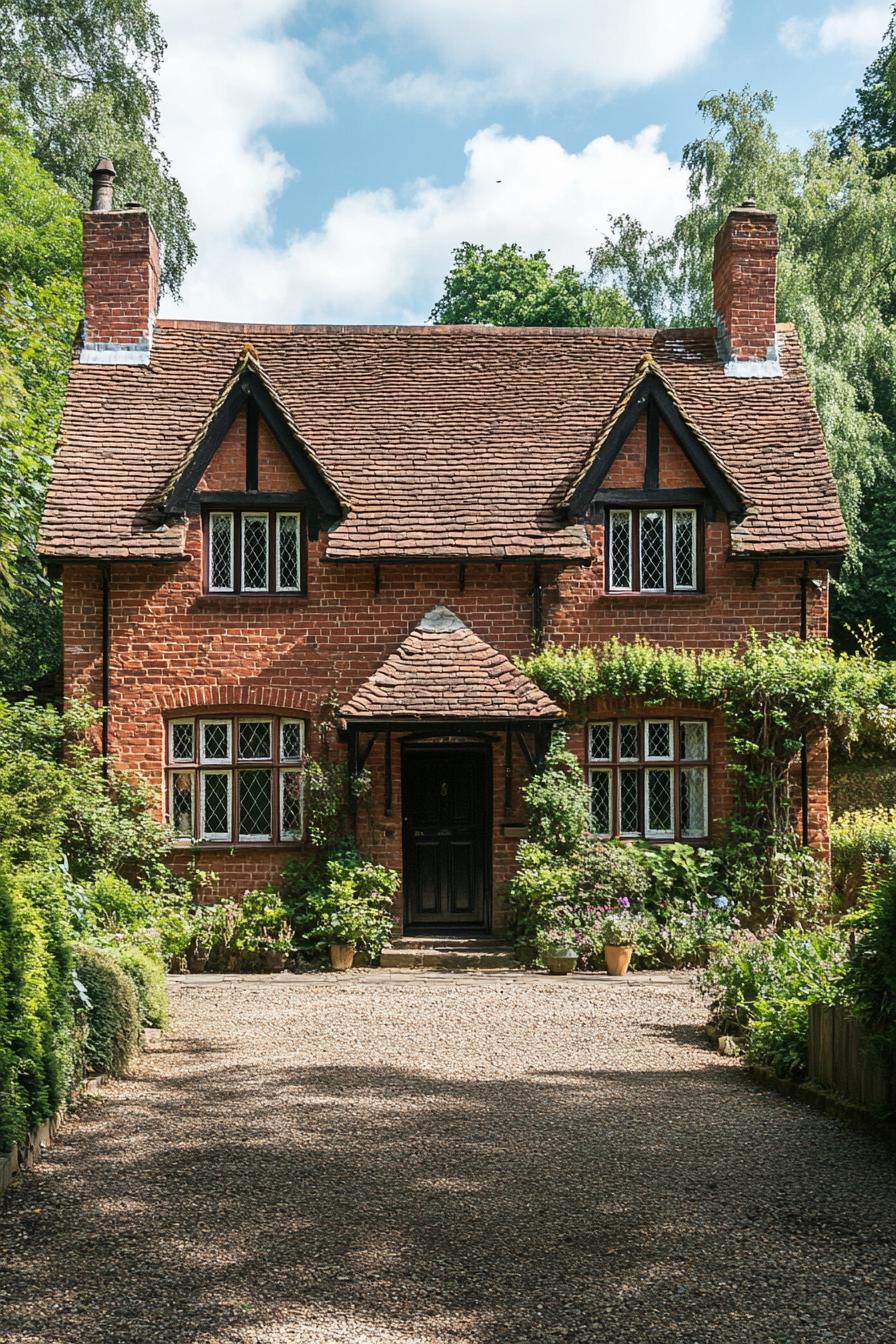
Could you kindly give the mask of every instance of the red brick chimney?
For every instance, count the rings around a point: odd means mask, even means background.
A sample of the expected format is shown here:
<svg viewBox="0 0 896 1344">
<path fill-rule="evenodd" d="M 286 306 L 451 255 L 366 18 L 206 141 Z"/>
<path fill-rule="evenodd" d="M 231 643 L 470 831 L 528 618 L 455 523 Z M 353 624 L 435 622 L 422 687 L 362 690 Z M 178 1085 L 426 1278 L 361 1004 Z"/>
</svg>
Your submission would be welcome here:
<svg viewBox="0 0 896 1344">
<path fill-rule="evenodd" d="M 93 186 L 91 209 L 83 213 L 83 261 L 84 323 L 81 362 L 111 364 L 148 364 L 153 325 L 158 306 L 160 270 L 158 241 L 146 210 L 137 204 L 128 204 L 122 209 L 113 209 L 114 167 L 108 158 L 100 158 L 92 172 Z"/>
<path fill-rule="evenodd" d="M 775 214 L 757 209 L 753 200 L 747 200 L 731 211 L 715 239 L 712 277 L 714 305 L 722 350 L 727 363 L 726 372 L 750 376 L 770 375 L 778 372 L 775 319 L 777 238 L 777 218 Z"/>
</svg>

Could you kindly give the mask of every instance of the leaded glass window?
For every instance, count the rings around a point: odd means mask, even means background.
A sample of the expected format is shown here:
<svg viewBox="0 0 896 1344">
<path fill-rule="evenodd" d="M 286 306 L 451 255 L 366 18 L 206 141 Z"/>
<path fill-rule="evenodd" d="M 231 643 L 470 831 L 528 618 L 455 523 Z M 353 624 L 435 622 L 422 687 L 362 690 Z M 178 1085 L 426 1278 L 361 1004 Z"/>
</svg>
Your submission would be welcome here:
<svg viewBox="0 0 896 1344">
<path fill-rule="evenodd" d="M 587 754 L 592 828 L 596 834 L 627 838 L 704 840 L 709 836 L 709 744 L 708 721 L 693 719 L 643 719 L 593 722 L 587 726 L 585 744 Z"/>
<path fill-rule="evenodd" d="M 673 522 L 673 560 L 674 576 L 673 587 L 678 590 L 692 590 L 696 588 L 697 554 L 697 515 L 695 509 L 675 509 L 672 514 Z"/>
<path fill-rule="evenodd" d="M 209 556 L 209 575 L 208 586 L 211 591 L 232 591 L 234 586 L 234 515 L 230 513 L 211 513 L 209 517 L 208 534 Z"/>
<path fill-rule="evenodd" d="M 242 591 L 267 591 L 269 587 L 269 514 L 245 514 L 241 515 L 242 531 L 241 545 L 242 555 Z"/>
<path fill-rule="evenodd" d="M 212 593 L 260 593 L 279 592 L 297 594 L 303 592 L 302 555 L 302 515 L 299 511 L 266 512 L 257 510 L 212 511 L 207 514 L 206 537 L 207 558 L 206 565 L 207 590 Z"/>
<path fill-rule="evenodd" d="M 664 591 L 666 587 L 666 513 L 660 509 L 653 511 L 642 511 L 640 515 L 640 590 L 645 591 Z"/>
<path fill-rule="evenodd" d="M 239 842 L 301 841 L 303 834 L 302 762 L 306 726 L 302 720 L 267 716 L 218 713 L 213 717 L 170 720 L 167 730 L 166 810 L 176 841 Z"/>
<path fill-rule="evenodd" d="M 609 543 L 609 588 L 626 591 L 632 587 L 631 545 L 632 531 L 632 515 L 630 510 L 610 510 Z"/>
<path fill-rule="evenodd" d="M 700 544 L 700 510 L 696 508 L 644 507 L 627 509 L 608 508 L 605 544 L 606 552 L 606 588 L 608 592 L 656 594 L 697 591 L 701 585 L 702 548 Z"/>
<path fill-rule="evenodd" d="M 277 591 L 299 591 L 301 584 L 300 515 L 296 513 L 279 513 L 277 517 L 277 538 L 276 542 L 277 574 Z"/>
</svg>

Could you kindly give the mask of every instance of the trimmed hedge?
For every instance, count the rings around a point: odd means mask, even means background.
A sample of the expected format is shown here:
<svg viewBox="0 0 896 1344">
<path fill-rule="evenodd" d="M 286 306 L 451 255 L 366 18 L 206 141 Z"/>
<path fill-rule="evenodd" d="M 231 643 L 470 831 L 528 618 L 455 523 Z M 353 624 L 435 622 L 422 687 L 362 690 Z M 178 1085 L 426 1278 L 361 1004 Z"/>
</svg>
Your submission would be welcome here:
<svg viewBox="0 0 896 1344">
<path fill-rule="evenodd" d="M 85 1016 L 87 1029 L 84 1044 L 84 1060 L 87 1071 L 122 1076 L 141 1044 L 140 1010 L 134 984 L 112 954 L 81 943 L 74 948 L 75 974 L 88 999 Z"/>
<path fill-rule="evenodd" d="M 124 946 L 114 954 L 122 969 L 132 982 L 137 999 L 141 1024 L 146 1027 L 163 1028 L 168 1024 L 168 1001 L 165 983 L 165 968 L 160 951 L 153 951 L 131 944 Z"/>
<path fill-rule="evenodd" d="M 7 1151 L 13 1142 L 24 1140 L 29 1131 L 54 1114 L 65 1102 L 78 1069 L 71 995 L 71 957 L 69 929 L 61 875 L 37 871 L 15 874 L 7 867 L 0 867 L 0 1152 Z"/>
</svg>

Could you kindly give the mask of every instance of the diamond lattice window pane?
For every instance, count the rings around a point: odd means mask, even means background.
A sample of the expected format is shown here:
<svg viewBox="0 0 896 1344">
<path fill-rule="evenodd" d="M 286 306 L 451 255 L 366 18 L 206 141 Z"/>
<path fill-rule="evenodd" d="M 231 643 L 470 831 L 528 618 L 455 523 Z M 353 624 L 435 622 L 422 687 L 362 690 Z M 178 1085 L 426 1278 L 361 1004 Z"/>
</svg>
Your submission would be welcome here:
<svg viewBox="0 0 896 1344">
<path fill-rule="evenodd" d="M 209 516 L 209 588 L 215 590 L 233 590 L 233 514 L 214 513 Z"/>
<path fill-rule="evenodd" d="M 611 739 L 612 727 L 608 722 L 589 725 L 589 759 L 594 760 L 609 760 L 611 756 Z"/>
<path fill-rule="evenodd" d="M 641 830 L 639 773 L 634 771 L 621 771 L 619 778 L 619 830 L 622 835 L 629 835 L 640 834 Z"/>
<path fill-rule="evenodd" d="M 609 771 L 603 770 L 591 771 L 590 780 L 591 812 L 591 821 L 593 830 L 600 835 L 609 835 L 611 828 L 610 806 L 611 792 L 611 775 Z"/>
<path fill-rule="evenodd" d="M 672 729 L 671 721 L 649 721 L 647 725 L 647 757 L 654 759 L 671 759 L 673 754 Z"/>
<path fill-rule="evenodd" d="M 260 838 L 269 839 L 271 835 L 271 790 L 272 772 L 268 770 L 249 770 L 239 772 L 239 804 L 240 838 Z"/>
<path fill-rule="evenodd" d="M 674 586 L 680 589 L 690 589 L 696 587 L 696 514 L 694 510 L 675 510 L 673 516 Z"/>
<path fill-rule="evenodd" d="M 228 839 L 230 835 L 230 777 L 228 772 L 205 772 L 202 778 L 202 835 L 208 839 Z"/>
<path fill-rule="evenodd" d="M 242 720 L 239 724 L 239 759 L 254 760 L 270 760 L 272 755 L 271 746 L 271 722 L 264 720 Z"/>
<path fill-rule="evenodd" d="M 231 727 L 230 721 L 204 721 L 201 725 L 201 738 L 202 760 L 207 761 L 230 761 Z"/>
<path fill-rule="evenodd" d="M 278 519 L 277 546 L 278 568 L 278 590 L 298 590 L 300 586 L 300 516 L 296 514 L 279 514 Z"/>
<path fill-rule="evenodd" d="M 298 771 L 282 771 L 281 776 L 281 833 L 283 837 L 293 839 L 301 837 L 303 826 L 302 774 Z"/>
<path fill-rule="evenodd" d="M 281 725 L 281 745 L 280 752 L 282 760 L 299 760 L 303 757 L 304 745 L 304 725 L 302 721 L 284 721 Z"/>
<path fill-rule="evenodd" d="M 672 770 L 647 770 L 646 775 L 647 815 L 647 831 L 652 834 L 665 835 L 672 833 Z"/>
<path fill-rule="evenodd" d="M 268 515 L 244 514 L 242 520 L 242 585 L 244 590 L 259 591 L 268 590 Z"/>
<path fill-rule="evenodd" d="M 685 769 L 681 775 L 680 809 L 681 815 L 681 834 L 686 837 L 701 837 L 707 835 L 706 778 L 706 769 Z"/>
<path fill-rule="evenodd" d="M 193 822 L 193 772 L 174 772 L 171 778 L 171 800 L 170 819 L 175 834 L 181 838 L 192 838 L 194 833 Z"/>
<path fill-rule="evenodd" d="M 620 759 L 631 760 L 640 760 L 640 727 L 638 723 L 622 723 L 619 728 L 619 751 Z"/>
<path fill-rule="evenodd" d="M 176 762 L 189 761 L 194 760 L 194 721 L 172 722 L 170 739 L 171 759 Z"/>
<path fill-rule="evenodd" d="M 666 587 L 665 564 L 665 513 L 659 511 L 641 512 L 640 519 L 640 588 L 645 591 L 663 591 Z"/>
<path fill-rule="evenodd" d="M 683 760 L 707 760 L 707 726 L 705 722 L 696 721 L 694 722 L 681 722 L 679 731 L 680 747 L 680 755 Z"/>
<path fill-rule="evenodd" d="M 610 511 L 610 572 L 609 585 L 611 589 L 627 589 L 631 587 L 631 511 Z"/>
</svg>

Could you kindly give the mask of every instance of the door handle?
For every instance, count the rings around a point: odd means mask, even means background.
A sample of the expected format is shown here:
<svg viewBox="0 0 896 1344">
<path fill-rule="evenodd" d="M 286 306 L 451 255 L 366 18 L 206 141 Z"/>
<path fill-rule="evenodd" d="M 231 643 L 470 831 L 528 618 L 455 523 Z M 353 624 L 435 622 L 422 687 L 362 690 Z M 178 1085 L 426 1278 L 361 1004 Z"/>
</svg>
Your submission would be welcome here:
<svg viewBox="0 0 896 1344">
<path fill-rule="evenodd" d="M 439 829 L 437 833 L 438 837 L 446 837 L 451 836 L 452 832 L 450 828 Z"/>
</svg>

